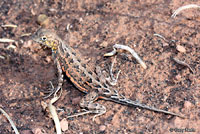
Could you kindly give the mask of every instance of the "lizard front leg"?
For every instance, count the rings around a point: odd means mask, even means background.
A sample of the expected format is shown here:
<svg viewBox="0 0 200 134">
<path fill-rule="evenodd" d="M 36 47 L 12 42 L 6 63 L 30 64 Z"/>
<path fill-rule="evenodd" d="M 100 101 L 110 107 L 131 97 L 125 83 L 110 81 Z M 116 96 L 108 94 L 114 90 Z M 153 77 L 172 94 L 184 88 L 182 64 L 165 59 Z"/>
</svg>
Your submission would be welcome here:
<svg viewBox="0 0 200 134">
<path fill-rule="evenodd" d="M 93 122 L 96 117 L 101 115 L 105 113 L 106 112 L 106 108 L 102 105 L 101 105 L 98 103 L 93 103 L 99 98 L 99 94 L 95 91 L 93 91 L 89 93 L 83 98 L 82 99 L 80 102 L 80 107 L 84 109 L 86 111 L 82 112 L 69 116 L 67 117 L 69 118 L 78 116 L 90 113 L 96 114 L 95 116 L 94 114 L 93 120 Z"/>
<path fill-rule="evenodd" d="M 57 59 L 56 61 L 55 59 L 56 66 L 57 64 L 58 76 L 58 84 L 56 88 L 55 89 L 51 82 L 50 81 L 52 88 L 50 94 L 44 97 L 46 98 L 50 97 L 53 93 L 55 97 L 55 95 L 56 95 L 58 91 L 62 89 L 63 79 L 62 69 L 60 64 Z"/>
</svg>

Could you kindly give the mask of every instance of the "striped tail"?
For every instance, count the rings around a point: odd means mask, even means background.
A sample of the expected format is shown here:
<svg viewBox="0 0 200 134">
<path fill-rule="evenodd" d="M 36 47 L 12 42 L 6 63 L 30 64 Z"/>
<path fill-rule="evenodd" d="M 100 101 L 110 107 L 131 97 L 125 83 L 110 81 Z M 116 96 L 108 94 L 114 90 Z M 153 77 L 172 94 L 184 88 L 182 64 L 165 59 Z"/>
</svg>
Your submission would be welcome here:
<svg viewBox="0 0 200 134">
<path fill-rule="evenodd" d="M 131 106 L 142 108 L 152 111 L 158 112 L 160 113 L 164 113 L 170 115 L 177 116 L 181 118 L 185 118 L 185 117 L 179 114 L 178 114 L 171 112 L 160 109 L 158 109 L 154 107 L 139 103 L 139 102 L 128 99 L 125 97 L 121 95 L 116 94 L 118 95 L 114 96 L 110 96 L 109 98 L 106 99 L 120 104 Z"/>
</svg>

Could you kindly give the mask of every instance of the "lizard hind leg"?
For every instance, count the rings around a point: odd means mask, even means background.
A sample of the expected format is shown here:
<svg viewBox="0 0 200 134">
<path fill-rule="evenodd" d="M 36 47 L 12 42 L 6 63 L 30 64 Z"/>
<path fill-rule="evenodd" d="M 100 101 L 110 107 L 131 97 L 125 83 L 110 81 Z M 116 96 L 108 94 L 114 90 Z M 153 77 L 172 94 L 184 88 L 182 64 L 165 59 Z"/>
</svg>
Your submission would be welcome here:
<svg viewBox="0 0 200 134">
<path fill-rule="evenodd" d="M 106 80 L 110 85 L 115 86 L 117 83 L 119 75 L 121 71 L 122 70 L 119 70 L 116 76 L 116 78 L 114 77 L 113 70 L 114 65 L 116 61 L 116 56 L 115 56 L 113 61 L 112 62 L 112 63 L 109 70 L 109 75 L 111 75 L 107 78 L 106 79 Z"/>
<path fill-rule="evenodd" d="M 106 112 L 106 108 L 102 105 L 101 105 L 98 103 L 93 103 L 99 98 L 99 94 L 97 92 L 93 91 L 91 92 L 90 92 L 83 98 L 82 99 L 80 103 L 81 108 L 85 109 L 84 110 L 84 112 L 82 112 L 66 117 L 69 118 L 74 117 L 87 114 L 92 113 L 97 115 L 94 115 L 93 120 L 94 121 L 96 117 L 101 115 L 105 113 Z"/>
<path fill-rule="evenodd" d="M 109 68 L 109 76 L 107 76 L 107 72 L 106 71 L 102 71 L 100 67 L 98 65 L 96 68 L 96 72 L 98 76 L 99 77 L 101 82 L 104 83 L 108 82 L 109 85 L 114 86 L 117 84 L 118 78 L 121 71 L 121 70 L 118 71 L 115 79 L 113 72 L 114 65 L 116 61 L 116 55 L 114 59 L 112 62 L 111 66 Z"/>
</svg>

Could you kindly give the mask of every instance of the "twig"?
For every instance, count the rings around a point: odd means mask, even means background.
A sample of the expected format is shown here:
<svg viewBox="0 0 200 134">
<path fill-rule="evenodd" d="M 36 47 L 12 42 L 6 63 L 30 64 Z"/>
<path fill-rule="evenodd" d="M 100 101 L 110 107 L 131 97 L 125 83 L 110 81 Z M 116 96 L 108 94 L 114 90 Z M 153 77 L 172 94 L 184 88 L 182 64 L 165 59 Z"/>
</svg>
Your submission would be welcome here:
<svg viewBox="0 0 200 134">
<path fill-rule="evenodd" d="M 112 56 L 116 54 L 117 52 L 116 48 L 117 49 L 122 49 L 130 52 L 135 59 L 139 62 L 144 69 L 148 68 L 147 67 L 146 65 L 138 55 L 133 49 L 127 46 L 119 44 L 115 44 L 113 47 L 113 51 L 112 51 L 108 53 L 104 54 L 104 56 Z"/>
<path fill-rule="evenodd" d="M 16 28 L 17 26 L 18 25 L 10 24 L 6 24 L 4 25 L 0 25 L 3 27 L 7 27 Z"/>
<path fill-rule="evenodd" d="M 15 49 L 16 47 L 17 46 L 11 44 L 7 47 L 5 48 L 9 49 Z"/>
<path fill-rule="evenodd" d="M 177 14 L 181 12 L 183 10 L 193 8 L 200 8 L 200 6 L 195 4 L 189 4 L 191 5 L 186 5 L 181 7 L 174 11 L 174 12 L 171 17 L 174 18 L 175 18 Z"/>
<path fill-rule="evenodd" d="M 16 41 L 11 39 L 5 38 L 0 38 L 0 42 L 5 43 L 14 42 Z"/>
<path fill-rule="evenodd" d="M 33 33 L 24 33 L 20 35 L 22 36 L 21 37 L 29 36 Z"/>
<path fill-rule="evenodd" d="M 59 96 L 56 96 L 55 94 L 54 98 L 51 99 L 48 106 L 50 112 L 52 116 L 53 120 L 55 124 L 57 134 L 62 134 L 61 129 L 60 122 L 56 111 L 56 107 L 52 105 L 54 104 L 52 103 L 55 103 L 60 97 L 62 93 L 62 89 L 61 92 Z"/>
<path fill-rule="evenodd" d="M 15 134 L 19 134 L 19 132 L 16 127 L 14 123 L 6 112 L 1 108 L 0 109 L 0 110 L 3 114 L 8 120 L 15 132 Z"/>
<path fill-rule="evenodd" d="M 161 38 L 165 41 L 168 42 L 166 39 L 166 38 L 159 34 L 155 34 L 153 35 Z"/>
<path fill-rule="evenodd" d="M 174 61 L 179 64 L 185 66 L 189 68 L 192 73 L 194 73 L 194 71 L 190 66 L 190 65 L 184 62 L 179 60 L 180 59 L 174 58 L 173 59 Z"/>
<path fill-rule="evenodd" d="M 1 55 L 0 54 L 0 59 L 5 59 L 5 57 Z"/>
</svg>

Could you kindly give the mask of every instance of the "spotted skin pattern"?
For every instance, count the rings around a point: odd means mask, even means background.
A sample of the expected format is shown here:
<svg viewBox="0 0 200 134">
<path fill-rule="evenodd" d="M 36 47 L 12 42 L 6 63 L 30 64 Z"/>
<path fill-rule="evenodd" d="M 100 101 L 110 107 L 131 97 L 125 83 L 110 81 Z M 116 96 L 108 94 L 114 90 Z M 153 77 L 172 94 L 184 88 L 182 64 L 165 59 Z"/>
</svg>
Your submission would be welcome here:
<svg viewBox="0 0 200 134">
<path fill-rule="evenodd" d="M 52 56 L 57 66 L 59 75 L 58 78 L 58 85 L 55 90 L 54 92 L 55 92 L 59 91 L 62 87 L 63 79 L 63 72 L 79 90 L 87 94 L 82 99 L 80 102 L 80 106 L 85 109 L 86 109 L 91 113 L 96 113 L 95 117 L 103 114 L 106 112 L 106 108 L 98 103 L 94 102 L 99 99 L 109 100 L 118 103 L 130 106 L 138 107 L 146 109 L 153 111 L 167 114 L 180 117 L 183 118 L 181 115 L 171 112 L 159 109 L 128 99 L 122 95 L 117 92 L 118 91 L 110 87 L 104 82 L 100 81 L 96 73 L 93 72 L 88 64 L 82 59 L 78 52 L 77 52 L 73 49 L 65 42 L 53 32 L 47 29 L 39 29 L 33 36 L 33 40 L 50 48 L 51 48 L 52 52 Z"/>
</svg>

